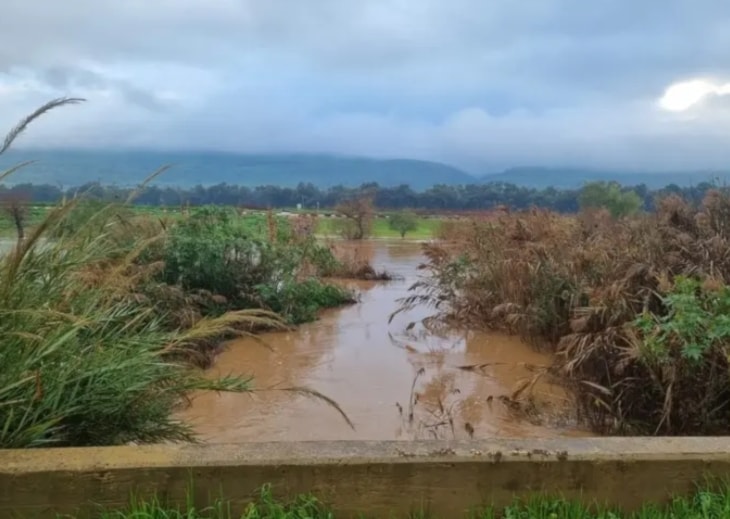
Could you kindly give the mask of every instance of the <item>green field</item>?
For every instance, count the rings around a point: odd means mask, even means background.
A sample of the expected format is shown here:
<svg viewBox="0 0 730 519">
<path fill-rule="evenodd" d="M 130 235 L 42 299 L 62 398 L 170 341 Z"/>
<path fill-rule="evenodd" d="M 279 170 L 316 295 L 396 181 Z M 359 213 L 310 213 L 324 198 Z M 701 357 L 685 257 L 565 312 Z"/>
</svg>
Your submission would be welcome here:
<svg viewBox="0 0 730 519">
<path fill-rule="evenodd" d="M 441 222 L 439 218 L 425 218 L 419 217 L 417 229 L 406 234 L 405 239 L 418 240 L 427 240 L 435 237 Z M 394 238 L 400 239 L 400 233 L 390 228 L 387 218 L 376 218 L 373 222 L 371 232 L 371 238 L 389 239 Z M 336 219 L 331 219 L 319 218 L 317 233 L 321 235 L 331 237 L 339 236 Z"/>
<path fill-rule="evenodd" d="M 416 230 L 407 232 L 405 239 L 414 240 L 427 240 L 435 237 L 442 221 L 438 218 L 432 218 L 418 217 Z M 133 206 L 137 214 L 161 218 L 177 218 L 181 216 L 180 208 L 176 207 L 165 208 L 157 206 Z M 400 239 L 400 233 L 390 228 L 387 217 L 374 218 L 371 231 L 371 238 L 382 239 Z M 318 219 L 317 234 L 326 237 L 340 237 L 337 227 L 338 219 L 321 217 Z M 47 205 L 35 205 L 28 208 L 28 213 L 26 219 L 26 227 L 31 228 L 42 220 L 51 206 Z M 266 218 L 265 212 L 250 213 L 241 217 L 242 224 L 259 228 L 265 226 Z M 15 238 L 15 227 L 7 215 L 3 213 L 0 216 L 0 238 Z"/>
<path fill-rule="evenodd" d="M 726 489 L 720 492 L 700 491 L 691 498 L 676 498 L 669 506 L 663 507 L 647 504 L 642 511 L 634 513 L 623 513 L 619 510 L 595 507 L 591 510 L 580 504 L 566 501 L 537 498 L 525 503 L 519 503 L 503 509 L 487 508 L 464 515 L 465 519 L 493 519 L 497 518 L 514 519 L 722 519 L 730 517 L 730 492 Z M 100 519 L 318 519 L 335 519 L 335 515 L 313 497 L 303 496 L 288 504 L 283 504 L 273 499 L 266 490 L 259 501 L 251 506 L 242 514 L 233 514 L 225 501 L 218 501 L 206 509 L 195 509 L 191 504 L 183 509 L 168 508 L 155 501 L 134 503 L 128 510 L 101 512 L 96 516 Z M 427 511 L 412 513 L 411 518 L 424 518 L 432 517 Z M 367 510 L 361 516 L 368 517 Z"/>
</svg>

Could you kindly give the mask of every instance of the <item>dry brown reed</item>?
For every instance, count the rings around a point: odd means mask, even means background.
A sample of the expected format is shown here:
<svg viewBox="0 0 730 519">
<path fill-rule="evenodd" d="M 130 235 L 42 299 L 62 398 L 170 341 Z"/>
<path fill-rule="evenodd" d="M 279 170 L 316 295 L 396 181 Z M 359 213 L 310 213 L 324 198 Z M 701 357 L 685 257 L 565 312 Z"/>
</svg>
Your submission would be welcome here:
<svg viewBox="0 0 730 519">
<path fill-rule="evenodd" d="M 345 279 L 352 279 L 368 281 L 389 281 L 394 279 L 394 275 L 385 270 L 376 271 L 371 262 L 371 255 L 369 250 L 370 244 L 366 245 L 361 242 L 341 241 L 329 240 L 327 245 L 336 261 L 336 263 L 330 271 L 326 273 L 327 277 Z"/>
<path fill-rule="evenodd" d="M 318 214 L 298 214 L 290 220 L 292 231 L 292 237 L 297 240 L 305 240 L 314 237 L 318 223 Z"/>
<path fill-rule="evenodd" d="M 675 195 L 661 200 L 655 213 L 617 220 L 601 210 L 568 217 L 536 209 L 522 213 L 493 215 L 448 223 L 448 242 L 426 246 L 427 263 L 422 268 L 431 273 L 413 287 L 414 294 L 403 302 L 403 308 L 425 303 L 432 305 L 441 316 L 469 326 L 503 330 L 520 335 L 537 347 L 554 351 L 556 361 L 553 370 L 571 387 L 579 417 L 599 433 L 638 434 L 724 434 L 730 424 L 730 328 L 724 329 L 722 292 L 730 280 L 730 197 L 725 191 L 710 191 L 700 207 L 693 208 Z M 693 341 L 679 339 L 694 333 L 704 345 L 694 362 L 690 356 Z M 679 294 L 684 277 L 700 283 L 694 293 Z M 683 313 L 671 304 L 691 305 Z M 711 319 L 720 325 L 702 328 Z M 651 351 L 660 346 L 660 355 Z"/>
</svg>

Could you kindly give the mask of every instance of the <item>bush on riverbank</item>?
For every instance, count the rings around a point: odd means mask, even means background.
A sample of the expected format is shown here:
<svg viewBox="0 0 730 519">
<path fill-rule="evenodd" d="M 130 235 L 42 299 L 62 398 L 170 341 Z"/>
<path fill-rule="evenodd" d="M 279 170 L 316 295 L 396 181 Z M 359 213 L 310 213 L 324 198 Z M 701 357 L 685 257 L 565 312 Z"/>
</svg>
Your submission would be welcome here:
<svg viewBox="0 0 730 519">
<path fill-rule="evenodd" d="M 219 304 L 210 311 L 221 311 L 233 308 L 266 308 L 279 313 L 291 323 L 296 324 L 315 319 L 319 309 L 338 306 L 353 301 L 353 296 L 345 289 L 322 282 L 319 278 L 323 271 L 337 263 L 328 250 L 315 242 L 313 238 L 300 239 L 294 236 L 284 220 L 268 224 L 265 233 L 239 218 L 234 211 L 226 208 L 200 208 L 172 227 L 163 250 L 163 263 L 162 279 L 170 285 L 180 286 L 186 291 L 204 291 L 214 295 Z"/>
<path fill-rule="evenodd" d="M 724 434 L 730 425 L 730 317 L 730 288 L 730 198 L 726 192 L 712 191 L 698 209 L 673 196 L 662 200 L 654 214 L 615 219 L 603 211 L 591 211 L 574 218 L 536 210 L 527 213 L 494 215 L 482 221 L 472 220 L 451 234 L 452 242 L 427 248 L 428 268 L 433 275 L 415 287 L 416 294 L 405 303 L 430 302 L 444 315 L 461 323 L 516 332 L 537 346 L 550 348 L 556 353 L 555 371 L 573 388 L 581 417 L 597 432 L 628 434 Z"/>
</svg>

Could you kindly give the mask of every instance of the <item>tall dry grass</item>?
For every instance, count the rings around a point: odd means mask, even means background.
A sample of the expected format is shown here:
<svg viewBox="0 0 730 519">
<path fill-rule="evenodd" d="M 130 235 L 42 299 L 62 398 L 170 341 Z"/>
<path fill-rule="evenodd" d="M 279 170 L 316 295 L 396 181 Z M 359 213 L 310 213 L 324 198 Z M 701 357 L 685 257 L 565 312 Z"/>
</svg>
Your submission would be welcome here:
<svg viewBox="0 0 730 519">
<path fill-rule="evenodd" d="M 572 388 L 579 417 L 600 433 L 639 434 L 725 434 L 730 423 L 730 288 L 730 197 L 727 192 L 711 191 L 700 207 L 694 208 L 674 196 L 661 201 L 657 213 L 617 220 L 601 210 L 567 217 L 540 210 L 495 216 L 453 224 L 447 242 L 426 247 L 428 275 L 414 287 L 414 294 L 403 302 L 405 307 L 425 303 L 433 305 L 441 316 L 464 325 L 503 330 L 519 334 L 536 346 L 555 352 L 554 371 Z"/>
</svg>

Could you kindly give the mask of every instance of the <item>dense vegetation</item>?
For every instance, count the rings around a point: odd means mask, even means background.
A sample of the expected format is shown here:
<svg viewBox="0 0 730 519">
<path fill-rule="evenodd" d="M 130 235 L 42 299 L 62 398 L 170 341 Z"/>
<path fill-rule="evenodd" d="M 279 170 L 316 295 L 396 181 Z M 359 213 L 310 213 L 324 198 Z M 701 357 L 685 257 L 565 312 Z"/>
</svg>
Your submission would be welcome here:
<svg viewBox="0 0 730 519">
<path fill-rule="evenodd" d="M 557 519 L 562 518 L 579 519 L 723 519 L 730 516 L 730 494 L 726 487 L 716 491 L 701 489 L 690 498 L 674 497 L 666 507 L 648 503 L 638 512 L 628 513 L 602 506 L 589 507 L 578 502 L 561 499 L 553 499 L 537 496 L 527 501 L 517 502 L 502 509 L 491 507 L 475 510 L 463 516 L 473 519 L 494 519 L 500 517 L 506 519 Z M 197 508 L 192 504 L 182 508 L 166 506 L 159 500 L 135 500 L 127 510 L 99 512 L 98 519 L 314 519 L 332 519 L 337 516 L 331 512 L 326 505 L 313 496 L 303 495 L 288 502 L 276 501 L 268 487 L 263 490 L 259 499 L 248 506 L 244 513 L 233 513 L 231 504 L 221 499 L 204 508 Z M 428 510 L 414 510 L 412 517 L 430 517 Z M 362 517 L 368 517 L 368 510 L 363 510 Z"/>
<path fill-rule="evenodd" d="M 374 184 L 364 184 L 358 188 L 336 187 L 321 189 L 311 184 L 300 184 L 294 188 L 269 185 L 254 188 L 225 184 L 185 189 L 150 185 L 141 190 L 135 199 L 134 204 L 175 208 L 185 206 L 220 205 L 259 208 L 294 208 L 299 204 L 308 209 L 331 209 L 364 193 L 372 196 L 375 207 L 382 209 L 411 209 L 427 211 L 475 211 L 495 208 L 503 205 L 515 210 L 528 209 L 533 206 L 563 213 L 578 212 L 581 189 L 560 190 L 552 188 L 539 189 L 520 187 L 506 182 L 468 185 L 436 185 L 422 191 L 416 191 L 407 185 L 385 187 Z M 130 191 L 105 184 L 91 183 L 64 190 L 55 185 L 18 184 L 11 187 L 0 186 L 0 198 L 22 198 L 37 203 L 56 203 L 64 197 L 70 198 L 80 192 L 105 200 L 125 200 Z M 620 191 L 637 193 L 642 208 L 652 210 L 658 197 L 675 194 L 695 203 L 699 203 L 708 189 L 714 188 L 712 184 L 704 182 L 692 187 L 668 186 L 660 190 L 650 190 L 644 185 L 622 187 Z M 174 177 L 173 170 L 168 174 Z"/>
<path fill-rule="evenodd" d="M 599 433 L 688 435 L 695 434 L 727 434 L 730 421 L 730 193 L 710 190 L 699 207 L 673 195 L 663 199 L 655 212 L 615 218 L 607 209 L 585 211 L 575 217 L 537 209 L 519 213 L 497 213 L 467 222 L 448 222 L 442 231 L 448 241 L 427 247 L 431 277 L 420 282 L 406 305 L 433 303 L 443 315 L 460 323 L 518 333 L 537 346 L 554 350 L 556 362 L 552 372 L 572 388 L 581 418 Z"/>
<path fill-rule="evenodd" d="M 319 281 L 320 277 L 333 275 L 342 266 L 330 249 L 316 242 L 313 235 L 295 232 L 288 220 L 271 216 L 242 218 L 231 208 L 206 208 L 194 211 L 171 227 L 161 259 L 164 263 L 162 278 L 167 284 L 178 286 L 188 292 L 203 291 L 215 295 L 216 305 L 222 309 L 265 308 L 278 313 L 294 324 L 314 320 L 319 309 L 338 305 L 352 301 L 352 296 L 342 288 Z"/>
<path fill-rule="evenodd" d="M 0 259 L 0 327 L 5 338 L 0 354 L 3 369 L 0 373 L 0 447 L 107 444 L 190 439 L 190 429 L 172 417 L 192 389 L 248 390 L 248 379 L 205 380 L 192 365 L 207 365 L 221 340 L 229 336 L 284 325 L 279 316 L 291 323 L 314 319 L 319 308 L 350 302 L 352 295 L 315 277 L 317 269 L 334 268 L 338 263 L 329 251 L 310 244 L 266 239 L 247 229 L 237 229 L 225 212 L 196 214 L 166 229 L 166 223 L 132 215 L 125 206 L 104 206 L 82 223 L 69 224 L 80 205 L 72 202 L 54 209 L 15 249 Z M 303 270 L 313 268 L 311 277 Z"/>
<path fill-rule="evenodd" d="M 249 380 L 242 378 L 208 379 L 194 366 L 207 364 L 220 341 L 227 337 L 314 319 L 319 309 L 353 300 L 348 292 L 322 281 L 322 276 L 346 272 L 345 266 L 326 247 L 317 244 L 312 236 L 270 216 L 259 222 L 238 219 L 234 210 L 204 208 L 172 221 L 138 214 L 125 203 L 109 203 L 81 197 L 50 207 L 38 222 L 18 234 L 17 244 L 0 257 L 0 366 L 0 448 L 81 445 L 98 445 L 192 439 L 190 427 L 174 418 L 174 412 L 186 402 L 188 392 L 197 389 L 249 391 Z M 6 139 L 5 150 L 33 119 L 70 101 L 61 99 L 47 104 L 12 131 Z"/>
<path fill-rule="evenodd" d="M 129 222 L 117 208 L 107 208 L 94 220 L 105 230 L 100 233 L 90 225 L 51 241 L 45 239 L 74 208 L 68 205 L 57 208 L 19 246 L 1 258 L 0 325 L 4 339 L 0 353 L 0 401 L 0 447 L 27 447 L 47 445 L 86 445 L 190 439 L 189 428 L 171 418 L 189 390 L 203 388 L 243 391 L 249 388 L 245 379 L 207 381 L 185 362 L 197 342 L 231 331 L 237 325 L 263 321 L 275 326 L 275 317 L 249 312 L 232 313 L 217 319 L 198 319 L 187 328 L 168 327 L 171 315 L 159 311 L 158 301 L 152 301 L 148 295 L 160 286 L 154 280 L 154 265 L 138 261 L 145 245 L 155 241 L 157 228 L 149 222 Z"/>
</svg>

